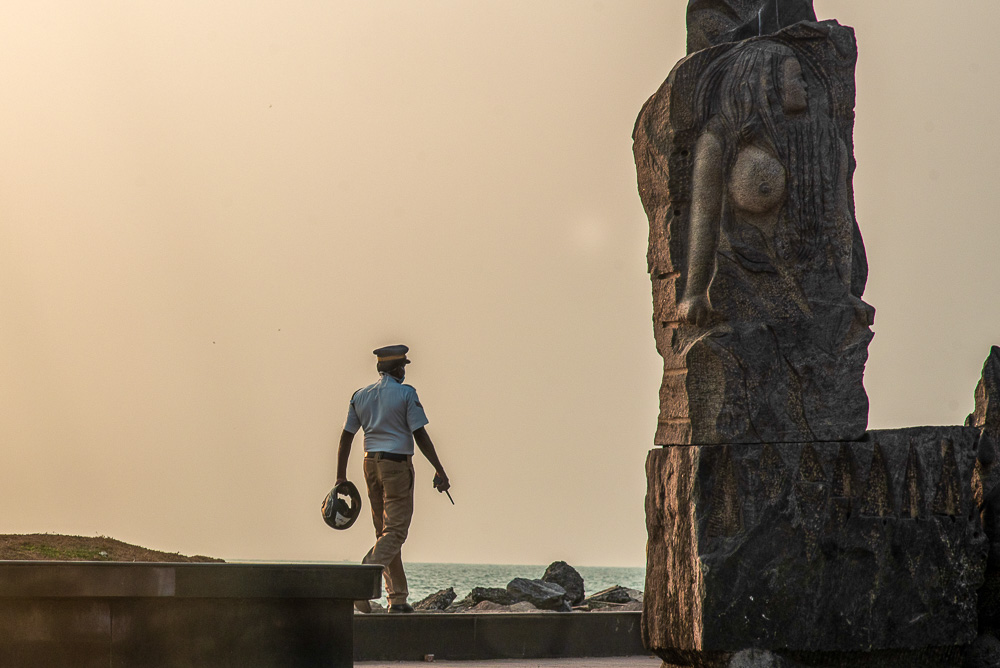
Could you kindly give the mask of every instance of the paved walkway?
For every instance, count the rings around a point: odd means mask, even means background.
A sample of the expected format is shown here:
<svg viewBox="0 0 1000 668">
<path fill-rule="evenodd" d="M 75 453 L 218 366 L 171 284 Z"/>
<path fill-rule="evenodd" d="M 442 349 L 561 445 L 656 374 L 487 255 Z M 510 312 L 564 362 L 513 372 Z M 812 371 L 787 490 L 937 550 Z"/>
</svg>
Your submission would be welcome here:
<svg viewBox="0 0 1000 668">
<path fill-rule="evenodd" d="M 365 668 L 397 668 L 406 667 L 415 668 L 419 665 L 436 665 L 442 668 L 661 668 L 661 659 L 640 656 L 634 657 L 543 659 L 521 659 L 474 661 L 434 661 L 433 664 L 422 662 L 390 662 L 368 661 L 355 662 L 353 666 Z"/>
</svg>

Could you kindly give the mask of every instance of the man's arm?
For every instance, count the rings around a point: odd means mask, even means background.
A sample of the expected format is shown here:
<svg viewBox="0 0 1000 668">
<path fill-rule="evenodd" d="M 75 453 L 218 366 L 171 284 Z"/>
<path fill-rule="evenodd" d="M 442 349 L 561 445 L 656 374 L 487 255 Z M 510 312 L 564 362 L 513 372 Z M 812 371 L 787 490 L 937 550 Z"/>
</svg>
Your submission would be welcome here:
<svg viewBox="0 0 1000 668">
<path fill-rule="evenodd" d="M 336 486 L 347 481 L 347 466 L 351 450 L 352 444 L 355 434 L 343 429 L 339 443 L 338 454 L 337 473 Z"/>
<path fill-rule="evenodd" d="M 416 443 L 422 453 L 434 468 L 437 476 L 440 480 L 434 487 L 440 492 L 447 491 L 450 487 L 449 480 L 438 457 L 434 446 L 429 436 L 424 427 L 420 427 L 412 433 Z"/>
</svg>

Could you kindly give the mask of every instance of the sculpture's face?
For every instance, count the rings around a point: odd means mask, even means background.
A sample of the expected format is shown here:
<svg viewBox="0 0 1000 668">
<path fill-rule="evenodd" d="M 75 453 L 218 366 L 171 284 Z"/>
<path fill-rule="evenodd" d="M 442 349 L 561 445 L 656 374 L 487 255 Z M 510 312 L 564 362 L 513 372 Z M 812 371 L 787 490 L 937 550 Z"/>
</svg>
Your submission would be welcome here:
<svg viewBox="0 0 1000 668">
<path fill-rule="evenodd" d="M 801 65 L 797 59 L 792 56 L 784 60 L 782 68 L 783 77 L 782 86 L 782 102 L 785 113 L 797 113 L 808 109 L 807 92 L 807 86 L 803 76 Z"/>
</svg>

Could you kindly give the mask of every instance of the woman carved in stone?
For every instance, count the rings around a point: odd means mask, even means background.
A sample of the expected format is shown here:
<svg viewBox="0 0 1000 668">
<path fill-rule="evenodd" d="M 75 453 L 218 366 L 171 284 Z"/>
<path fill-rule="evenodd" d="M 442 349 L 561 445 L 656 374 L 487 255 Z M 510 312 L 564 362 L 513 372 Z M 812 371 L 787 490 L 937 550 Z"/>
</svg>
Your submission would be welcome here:
<svg viewBox="0 0 1000 668">
<path fill-rule="evenodd" d="M 743 43 L 714 61 L 705 71 L 696 90 L 696 111 L 703 119 L 703 130 L 695 145 L 686 280 L 679 310 L 683 320 L 703 328 L 720 319 L 765 320 L 788 315 L 787 309 L 809 313 L 817 300 L 823 301 L 839 290 L 827 282 L 832 280 L 850 292 L 852 268 L 853 219 L 847 199 L 847 151 L 824 107 L 828 107 L 823 91 L 811 98 L 816 109 L 811 110 L 809 91 L 799 59 L 789 47 L 767 40 Z M 716 315 L 709 292 L 717 273 L 723 281 L 749 282 L 763 299 L 740 300 Z"/>
<path fill-rule="evenodd" d="M 821 71 L 803 71 L 803 61 L 792 48 L 776 40 L 753 39 L 732 46 L 704 67 L 694 88 L 695 130 L 686 249 L 677 314 L 683 325 L 673 340 L 674 352 L 686 359 L 689 414 L 697 438 L 698 425 L 709 425 L 705 438 L 726 442 L 765 439 L 812 439 L 864 433 L 868 401 L 861 384 L 874 310 L 861 300 L 867 270 L 860 238 L 850 205 L 848 151 L 831 113 L 831 102 Z"/>
</svg>

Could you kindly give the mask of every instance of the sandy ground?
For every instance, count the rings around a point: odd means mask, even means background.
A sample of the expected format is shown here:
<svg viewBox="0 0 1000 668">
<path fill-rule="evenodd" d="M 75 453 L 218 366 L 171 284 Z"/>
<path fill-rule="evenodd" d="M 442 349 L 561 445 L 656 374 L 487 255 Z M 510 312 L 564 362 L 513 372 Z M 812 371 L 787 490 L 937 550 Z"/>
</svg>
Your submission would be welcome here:
<svg viewBox="0 0 1000 668">
<path fill-rule="evenodd" d="M 474 661 L 434 661 L 433 664 L 444 668 L 660 668 L 661 660 L 656 658 L 640 656 L 634 657 L 587 658 L 551 659 L 525 659 Z M 374 668 L 396 668 L 404 666 L 432 665 L 425 662 L 395 662 L 362 661 L 353 663 L 355 667 Z"/>
</svg>

